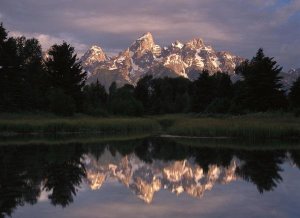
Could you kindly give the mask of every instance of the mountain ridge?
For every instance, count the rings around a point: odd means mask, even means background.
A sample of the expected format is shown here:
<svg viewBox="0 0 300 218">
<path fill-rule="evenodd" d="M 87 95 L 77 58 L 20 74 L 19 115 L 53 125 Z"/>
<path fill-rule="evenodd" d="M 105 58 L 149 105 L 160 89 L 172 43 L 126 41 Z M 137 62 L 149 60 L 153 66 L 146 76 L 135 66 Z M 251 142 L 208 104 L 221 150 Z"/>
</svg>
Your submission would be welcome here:
<svg viewBox="0 0 300 218">
<path fill-rule="evenodd" d="M 194 75 L 192 71 L 199 70 L 207 70 L 212 74 L 219 71 L 226 72 L 231 75 L 234 74 L 235 67 L 246 59 L 235 55 L 227 51 L 216 51 L 211 45 L 206 45 L 201 38 L 196 38 L 183 43 L 178 40 L 175 41 L 168 46 L 161 47 L 160 45 L 156 44 L 153 36 L 149 31 L 137 39 L 126 49 L 117 55 L 110 57 L 105 53 L 101 47 L 97 46 L 93 46 L 84 54 L 80 60 L 83 66 L 83 69 L 89 72 L 88 75 L 87 83 L 91 83 L 97 80 L 107 88 L 111 83 L 115 81 L 119 87 L 127 83 L 135 85 L 138 80 L 149 73 L 155 77 L 165 77 L 163 76 L 176 77 L 181 76 L 192 80 L 196 79 L 198 75 Z"/>
</svg>

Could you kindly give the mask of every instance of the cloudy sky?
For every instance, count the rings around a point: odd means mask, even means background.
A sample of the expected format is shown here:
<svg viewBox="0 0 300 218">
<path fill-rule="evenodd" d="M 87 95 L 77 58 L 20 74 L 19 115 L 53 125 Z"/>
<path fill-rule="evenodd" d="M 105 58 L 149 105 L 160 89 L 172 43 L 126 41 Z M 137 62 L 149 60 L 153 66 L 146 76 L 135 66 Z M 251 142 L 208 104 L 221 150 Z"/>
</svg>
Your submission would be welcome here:
<svg viewBox="0 0 300 218">
<path fill-rule="evenodd" d="M 0 0 L 0 20 L 13 36 L 21 35 L 38 38 L 45 49 L 55 43 L 59 43 L 64 40 L 74 45 L 80 55 L 93 44 L 100 45 L 107 53 L 114 53 L 127 47 L 137 38 L 145 32 L 149 31 L 153 33 L 156 43 L 162 45 L 167 45 L 176 40 L 186 41 L 193 38 L 202 38 L 207 44 L 211 44 L 216 50 L 227 50 L 244 57 L 251 58 L 259 47 L 263 47 L 266 54 L 273 57 L 286 69 L 294 67 L 300 67 L 300 0 Z"/>
</svg>

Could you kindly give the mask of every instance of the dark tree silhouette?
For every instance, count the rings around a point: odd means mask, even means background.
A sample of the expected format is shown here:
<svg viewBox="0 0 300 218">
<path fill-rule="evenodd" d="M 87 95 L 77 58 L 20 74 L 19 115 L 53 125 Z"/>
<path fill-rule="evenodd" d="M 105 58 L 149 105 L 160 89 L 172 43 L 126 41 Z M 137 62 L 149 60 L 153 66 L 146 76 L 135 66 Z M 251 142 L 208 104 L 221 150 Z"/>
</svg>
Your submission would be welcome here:
<svg viewBox="0 0 300 218">
<path fill-rule="evenodd" d="M 1 23 L 0 32 L 1 37 L 0 46 L 0 100 L 0 110 L 5 111 L 14 111 L 18 109 L 19 105 L 22 87 L 21 86 L 22 82 L 22 78 L 19 74 L 20 61 L 18 55 L 17 48 L 17 44 L 15 39 L 11 37 L 7 39 L 7 33 Z"/>
<path fill-rule="evenodd" d="M 259 49 L 255 57 L 253 57 L 251 61 L 246 61 L 238 67 L 235 71 L 243 77 L 243 87 L 242 92 L 239 97 L 239 102 L 247 109 L 253 111 L 261 111 L 274 110 L 282 108 L 286 105 L 284 93 L 282 90 L 282 86 L 280 83 L 281 78 L 279 75 L 281 72 L 282 68 L 278 66 L 276 61 L 271 58 L 265 56 L 263 50 Z"/>
<path fill-rule="evenodd" d="M 82 70 L 81 63 L 78 61 L 77 56 L 74 52 L 74 48 L 65 42 L 60 45 L 54 44 L 48 53 L 50 57 L 46 61 L 47 72 L 49 77 L 50 84 L 53 89 L 61 89 L 67 95 L 73 98 L 75 102 L 78 111 L 82 108 L 82 90 L 85 84 L 86 77 L 87 73 Z"/>
<path fill-rule="evenodd" d="M 43 65 L 41 45 L 39 43 L 37 39 L 27 39 L 24 37 L 20 37 L 16 39 L 17 43 L 17 50 L 20 61 L 19 74 L 19 78 L 21 78 L 20 85 L 21 91 L 21 95 L 20 106 L 24 109 L 30 110 L 45 109 L 46 99 L 44 97 L 48 89 L 46 75 Z"/>
<path fill-rule="evenodd" d="M 300 170 L 300 151 L 296 149 L 294 150 L 289 151 L 292 159 L 295 165 L 297 165 L 297 166 Z"/>
<path fill-rule="evenodd" d="M 206 108 L 213 100 L 215 96 L 215 86 L 213 78 L 210 76 L 208 71 L 203 71 L 200 75 L 198 79 L 193 82 L 191 90 L 191 98 L 192 103 L 191 107 L 193 112 L 203 112 Z"/>
<path fill-rule="evenodd" d="M 148 113 L 152 114 L 175 113 L 181 113 L 189 111 L 189 102 L 190 100 L 188 92 L 189 88 L 191 82 L 187 79 L 182 77 L 172 78 L 164 77 L 166 78 L 156 78 L 151 80 L 153 81 L 148 81 L 148 101 L 146 109 Z"/>
<path fill-rule="evenodd" d="M 96 82 L 89 85 L 86 85 L 83 90 L 84 98 L 84 111 L 90 114 L 96 114 L 106 109 L 107 105 L 108 95 L 105 89 L 105 87 L 100 84 L 98 80 Z"/>
<path fill-rule="evenodd" d="M 127 115 L 134 116 L 138 116 L 142 115 L 143 112 L 143 108 L 142 103 L 134 98 L 134 87 L 131 85 L 124 85 L 123 87 L 115 89 L 114 85 L 112 84 L 110 88 L 109 98 L 108 107 L 110 112 L 114 114 Z"/>
<path fill-rule="evenodd" d="M 296 108 L 300 108 L 300 76 L 293 84 L 290 91 L 289 96 L 290 103 L 292 107 Z"/>
<path fill-rule="evenodd" d="M 110 98 L 114 96 L 113 95 L 116 93 L 117 87 L 117 86 L 116 82 L 112 82 L 109 88 L 109 96 Z"/>
<path fill-rule="evenodd" d="M 242 166 L 238 168 L 237 172 L 244 180 L 252 182 L 256 185 L 259 192 L 262 193 L 266 191 L 272 191 L 282 180 L 281 174 L 279 174 L 282 170 L 279 165 L 282 164 L 285 157 L 285 152 L 275 150 L 270 152 L 266 151 L 246 151 L 241 152 L 238 156 L 240 159 L 246 161 Z"/>
<path fill-rule="evenodd" d="M 151 85 L 152 85 L 153 76 L 151 75 L 146 75 L 138 81 L 134 91 L 134 94 L 135 98 L 141 102 L 142 102 L 144 108 L 148 108 L 152 106 L 150 104 L 150 100 L 152 89 Z"/>
<path fill-rule="evenodd" d="M 7 33 L 2 24 L 1 23 L 0 30 L 0 95 L 1 99 L 0 106 L 0 110 L 18 111 L 23 110 L 39 110 L 45 108 L 45 100 L 44 96 L 47 88 L 44 69 L 42 62 L 42 53 L 40 43 L 35 39 L 26 39 L 25 37 L 11 38 L 13 37 L 7 39 Z"/>
</svg>

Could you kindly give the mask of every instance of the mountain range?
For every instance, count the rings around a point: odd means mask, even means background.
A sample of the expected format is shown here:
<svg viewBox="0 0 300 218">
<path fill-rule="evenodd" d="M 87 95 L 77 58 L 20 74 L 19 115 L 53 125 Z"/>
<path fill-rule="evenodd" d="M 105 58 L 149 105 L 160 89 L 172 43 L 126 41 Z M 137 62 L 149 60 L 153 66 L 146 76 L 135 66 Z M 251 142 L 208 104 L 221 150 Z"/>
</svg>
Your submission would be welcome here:
<svg viewBox="0 0 300 218">
<path fill-rule="evenodd" d="M 81 60 L 83 67 L 88 73 L 88 78 L 87 83 L 91 83 L 97 80 L 107 88 L 115 81 L 119 87 L 125 84 L 136 84 L 139 79 L 147 74 L 151 74 L 154 77 L 176 77 L 181 76 L 193 80 L 198 79 L 198 73 L 194 70 L 207 70 L 212 74 L 219 71 L 226 72 L 230 75 L 234 74 L 235 67 L 246 59 L 225 51 L 216 51 L 212 46 L 205 44 L 203 40 L 199 38 L 188 41 L 184 43 L 177 40 L 168 46 L 162 47 L 155 43 L 152 33 L 148 32 L 136 40 L 126 49 L 115 56 L 109 57 L 101 47 L 94 45 L 82 56 Z"/>
<path fill-rule="evenodd" d="M 216 51 L 212 46 L 205 44 L 202 39 L 196 38 L 183 43 L 177 40 L 169 45 L 163 47 L 155 43 L 153 35 L 148 32 L 136 40 L 125 50 L 114 56 L 107 55 L 103 49 L 97 45 L 93 45 L 80 59 L 84 70 L 88 72 L 88 77 L 87 82 L 88 84 L 98 81 L 108 89 L 112 82 L 116 82 L 118 86 L 129 84 L 135 85 L 139 79 L 146 75 L 153 75 L 153 77 L 176 77 L 181 76 L 193 80 L 198 79 L 198 71 L 207 70 L 212 74 L 219 71 L 229 73 L 233 82 L 238 81 L 241 77 L 235 74 L 235 68 L 246 59 L 226 51 Z M 293 83 L 300 75 L 300 68 L 290 70 L 281 74 L 283 87 L 288 92 Z"/>
</svg>

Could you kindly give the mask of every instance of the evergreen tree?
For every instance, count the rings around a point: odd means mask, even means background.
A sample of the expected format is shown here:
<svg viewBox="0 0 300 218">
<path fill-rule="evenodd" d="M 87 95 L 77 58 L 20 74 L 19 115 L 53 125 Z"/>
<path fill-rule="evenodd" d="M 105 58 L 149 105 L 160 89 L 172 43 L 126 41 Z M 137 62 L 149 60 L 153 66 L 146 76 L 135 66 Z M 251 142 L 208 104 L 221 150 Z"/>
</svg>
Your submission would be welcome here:
<svg viewBox="0 0 300 218">
<path fill-rule="evenodd" d="M 157 78 L 153 79 L 149 76 L 142 79 L 141 83 L 138 84 L 136 91 L 136 96 L 143 102 L 147 102 L 144 104 L 146 109 L 148 113 L 153 114 L 174 113 L 178 113 L 187 112 L 189 109 L 189 100 L 190 100 L 188 92 L 190 84 L 190 81 L 187 79 L 182 77 L 172 78 L 167 77 L 163 78 Z"/>
<path fill-rule="evenodd" d="M 151 107 L 150 99 L 151 95 L 151 92 L 152 88 L 151 88 L 153 77 L 152 75 L 146 75 L 138 81 L 134 91 L 134 94 L 135 98 L 141 102 L 142 102 L 144 108 L 146 109 L 150 107 Z"/>
<path fill-rule="evenodd" d="M 76 110 L 76 106 L 74 102 L 74 100 L 70 95 L 66 95 L 64 91 L 63 90 L 59 88 L 55 88 L 50 90 L 47 97 L 48 97 L 49 105 L 49 110 L 53 113 L 64 116 L 73 116 Z"/>
<path fill-rule="evenodd" d="M 217 72 L 217 73 L 211 76 L 214 84 L 214 91 L 213 98 L 210 104 L 206 107 L 205 112 L 210 113 L 228 113 L 230 108 L 233 96 L 233 85 L 231 81 L 230 76 L 226 73 Z"/>
<path fill-rule="evenodd" d="M 7 33 L 5 29 L 1 23 L 0 30 L 0 88 L 0 111 L 12 111 L 17 110 L 20 108 L 18 104 L 20 100 L 20 96 L 22 92 L 20 85 L 22 84 L 22 79 L 18 73 L 20 70 L 20 60 L 18 57 L 17 47 L 16 40 L 11 37 L 7 39 Z"/>
<path fill-rule="evenodd" d="M 109 96 L 112 97 L 115 93 L 117 89 L 117 85 L 116 82 L 112 82 L 109 88 Z"/>
<path fill-rule="evenodd" d="M 40 43 L 35 39 L 26 39 L 25 37 L 11 38 L 6 39 L 7 35 L 6 31 L 1 23 L 0 30 L 0 98 L 1 96 L 0 110 L 16 111 L 23 110 L 41 109 L 43 105 L 46 86 L 44 83 L 46 81 L 42 61 L 42 53 Z"/>
<path fill-rule="evenodd" d="M 114 88 L 115 86 L 113 83 L 110 90 L 110 94 L 108 106 L 110 112 L 114 114 L 123 115 L 138 116 L 142 115 L 143 111 L 143 108 L 142 103 L 134 98 L 134 87 L 131 85 L 127 84 L 120 88 L 116 89 Z"/>
<path fill-rule="evenodd" d="M 43 66 L 42 51 L 41 46 L 37 39 L 27 39 L 24 37 L 19 37 L 16 39 L 17 47 L 17 51 L 20 62 L 19 72 L 18 73 L 21 80 L 19 85 L 21 88 L 21 95 L 20 106 L 24 109 L 29 110 L 44 109 L 46 102 L 45 95 L 48 88 L 46 80 L 46 74 L 45 70 Z"/>
<path fill-rule="evenodd" d="M 77 110 L 82 110 L 82 90 L 85 84 L 86 76 L 87 73 L 82 70 L 81 63 L 78 61 L 77 56 L 74 52 L 74 48 L 65 42 L 60 45 L 56 45 L 58 44 L 53 45 L 48 53 L 50 57 L 46 61 L 46 66 L 50 84 L 52 89 L 61 89 L 64 93 L 72 98 L 75 102 Z"/>
<path fill-rule="evenodd" d="M 89 85 L 86 85 L 83 90 L 84 94 L 85 108 L 85 112 L 92 114 L 95 114 L 103 112 L 106 107 L 107 102 L 108 98 L 108 95 L 105 89 L 105 87 L 100 84 L 98 80 L 96 82 Z"/>
<path fill-rule="evenodd" d="M 233 85 L 231 81 L 230 76 L 225 72 L 218 72 L 212 76 L 214 81 L 215 93 L 215 97 L 218 98 L 222 98 L 231 99 L 233 96 Z"/>
<path fill-rule="evenodd" d="M 208 71 L 203 71 L 202 73 L 197 80 L 193 82 L 190 93 L 191 97 L 191 108 L 193 112 L 203 112 L 206 108 L 212 101 L 214 99 L 215 91 L 214 82 L 213 78 L 209 75 Z"/>
<path fill-rule="evenodd" d="M 1 98 L 0 105 L 0 110 L 2 110 L 3 112 L 6 103 L 5 88 L 7 88 L 5 82 L 7 78 L 7 75 L 5 67 L 6 63 L 6 59 L 5 54 L 6 56 L 5 45 L 7 37 L 7 33 L 5 27 L 4 29 L 2 22 L 0 25 L 0 100 Z"/>
<path fill-rule="evenodd" d="M 7 38 L 7 34 L 8 36 L 6 29 L 3 27 L 3 23 L 1 23 L 0 26 L 0 44 L 2 45 Z"/>
<path fill-rule="evenodd" d="M 293 84 L 290 90 L 289 97 L 290 102 L 291 106 L 295 108 L 299 108 L 300 110 L 300 76 Z"/>
<path fill-rule="evenodd" d="M 278 66 L 276 61 L 271 58 L 265 56 L 262 49 L 259 49 L 256 55 L 250 62 L 246 61 L 238 67 L 237 66 L 236 72 L 241 75 L 242 75 L 243 79 L 242 83 L 243 87 L 242 92 L 239 98 L 240 103 L 246 108 L 252 111 L 260 111 L 275 110 L 284 107 L 285 102 L 285 98 L 284 93 L 282 90 L 282 86 L 280 83 L 281 78 L 279 75 L 281 72 L 282 68 Z"/>
<path fill-rule="evenodd" d="M 190 110 L 190 98 L 188 93 L 191 82 L 187 79 L 183 77 L 178 77 L 176 78 L 169 78 L 169 83 L 171 84 L 172 88 L 172 102 L 171 104 L 173 108 L 170 112 L 179 113 L 184 113 Z"/>
</svg>

